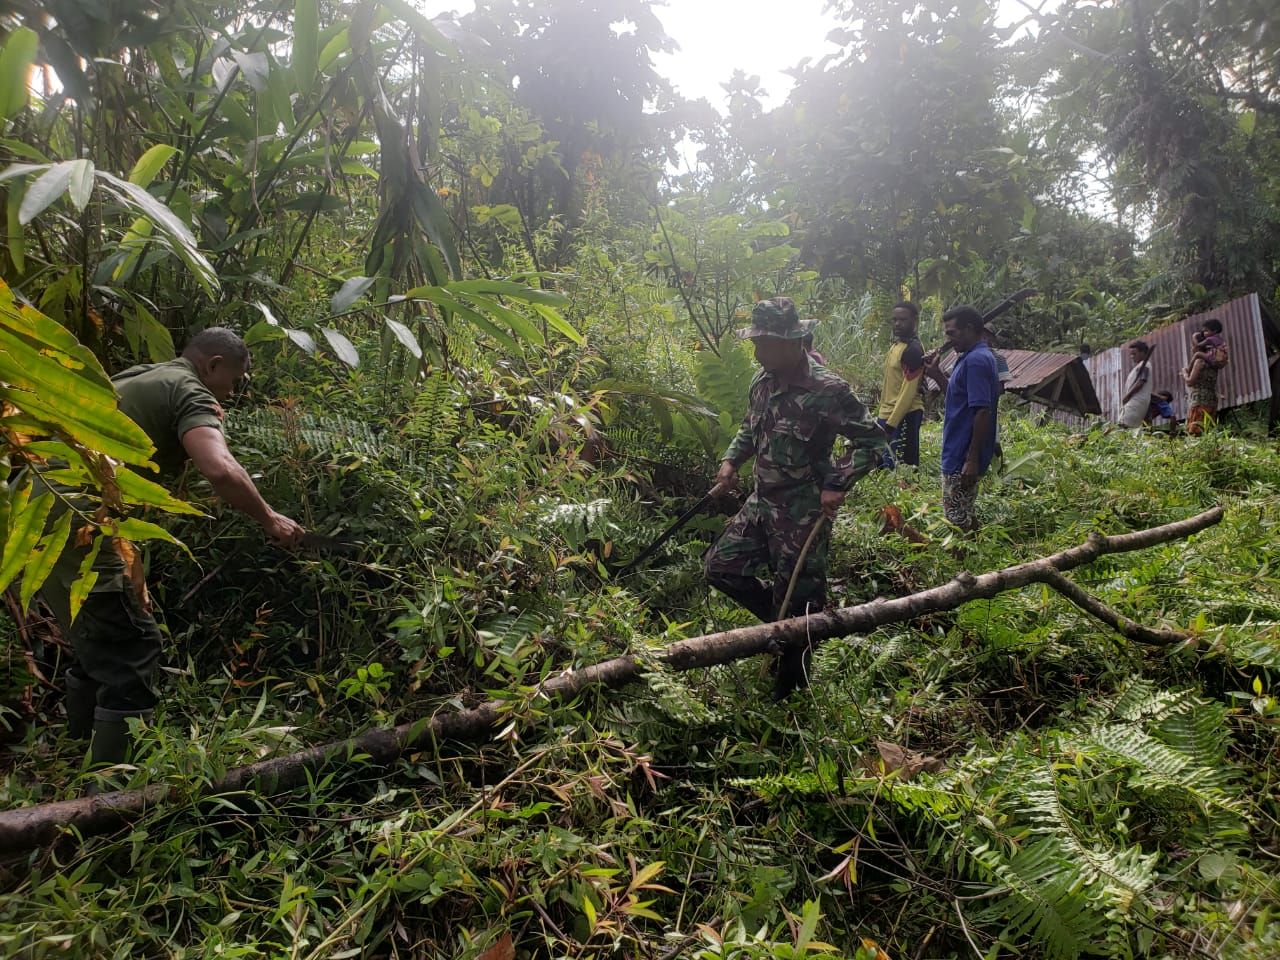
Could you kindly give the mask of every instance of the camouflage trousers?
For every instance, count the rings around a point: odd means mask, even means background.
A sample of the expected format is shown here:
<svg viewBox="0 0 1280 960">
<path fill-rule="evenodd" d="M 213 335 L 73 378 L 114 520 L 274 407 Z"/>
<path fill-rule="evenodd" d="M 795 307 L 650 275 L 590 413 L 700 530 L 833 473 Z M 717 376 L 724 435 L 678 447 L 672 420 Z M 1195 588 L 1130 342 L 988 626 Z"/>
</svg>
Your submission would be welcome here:
<svg viewBox="0 0 1280 960">
<path fill-rule="evenodd" d="M 958 473 L 942 475 L 942 495 L 944 515 L 947 521 L 967 532 L 976 531 L 980 525 L 976 510 L 976 502 L 978 487 L 978 478 L 969 479 Z"/>
<path fill-rule="evenodd" d="M 777 619 L 800 554 L 813 526 L 821 516 L 820 491 L 815 487 L 787 491 L 786 497 L 761 498 L 758 492 L 752 494 L 705 556 L 704 569 L 708 583 L 740 603 L 765 623 Z M 830 525 L 825 523 L 810 548 L 796 582 L 787 616 L 796 616 L 821 609 L 825 605 Z"/>
</svg>

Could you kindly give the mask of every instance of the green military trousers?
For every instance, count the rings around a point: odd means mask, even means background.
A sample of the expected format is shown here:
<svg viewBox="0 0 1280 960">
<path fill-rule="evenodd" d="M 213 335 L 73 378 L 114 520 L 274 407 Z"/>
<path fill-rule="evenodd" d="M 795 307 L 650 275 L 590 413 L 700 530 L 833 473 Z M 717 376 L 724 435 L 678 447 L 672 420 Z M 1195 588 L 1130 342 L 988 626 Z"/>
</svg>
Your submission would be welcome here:
<svg viewBox="0 0 1280 960">
<path fill-rule="evenodd" d="M 765 623 L 779 618 L 779 611 L 806 540 L 822 515 L 820 490 L 815 485 L 789 489 L 784 495 L 754 492 L 706 554 L 703 570 L 709 583 L 743 605 Z M 789 608 L 782 616 L 796 616 L 822 609 L 825 604 L 830 525 L 824 523 L 810 548 L 796 582 Z"/>
</svg>

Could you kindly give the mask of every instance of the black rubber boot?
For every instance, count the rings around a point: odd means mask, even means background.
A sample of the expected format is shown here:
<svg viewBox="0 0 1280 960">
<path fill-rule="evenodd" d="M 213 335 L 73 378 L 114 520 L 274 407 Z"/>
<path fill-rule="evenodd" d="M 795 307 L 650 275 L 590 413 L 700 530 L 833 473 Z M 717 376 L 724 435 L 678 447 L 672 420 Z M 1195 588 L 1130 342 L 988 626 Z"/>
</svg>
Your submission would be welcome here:
<svg viewBox="0 0 1280 960">
<path fill-rule="evenodd" d="M 772 702 L 777 703 L 783 701 L 796 689 L 810 686 L 809 673 L 812 655 L 811 649 L 807 647 L 787 649 L 777 660 L 774 686 L 771 696 Z"/>
<path fill-rule="evenodd" d="M 810 683 L 810 669 L 812 657 L 812 648 L 806 645 L 793 645 L 784 650 L 776 659 L 774 672 L 775 680 L 771 698 L 772 702 L 777 703 L 786 699 L 795 689 L 808 687 Z M 793 596 L 789 608 L 781 619 L 803 616 L 807 613 L 821 612 L 824 608 L 824 602 L 819 598 L 796 599 Z"/>
<path fill-rule="evenodd" d="M 89 739 L 93 731 L 99 685 L 91 679 L 80 674 L 75 668 L 67 668 L 64 678 L 66 691 L 64 705 L 67 718 L 67 732 L 70 737 L 81 740 Z"/>
<path fill-rule="evenodd" d="M 98 706 L 95 710 L 92 741 L 90 751 L 90 763 L 93 768 L 129 762 L 132 754 L 132 739 L 127 721 L 135 716 L 149 722 L 153 714 L 153 710 L 114 710 Z"/>
</svg>

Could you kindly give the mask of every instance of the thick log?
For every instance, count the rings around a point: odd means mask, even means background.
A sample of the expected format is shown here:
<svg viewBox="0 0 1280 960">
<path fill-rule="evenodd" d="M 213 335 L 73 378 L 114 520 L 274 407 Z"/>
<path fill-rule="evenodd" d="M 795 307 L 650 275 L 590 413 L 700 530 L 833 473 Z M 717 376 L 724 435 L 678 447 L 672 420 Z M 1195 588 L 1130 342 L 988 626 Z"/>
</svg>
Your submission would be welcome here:
<svg viewBox="0 0 1280 960">
<path fill-rule="evenodd" d="M 1122 617 L 1063 578 L 1062 573 L 1093 561 L 1104 554 L 1128 552 L 1188 537 L 1222 520 L 1223 509 L 1219 507 L 1181 521 L 1133 533 L 1110 536 L 1092 534 L 1085 543 L 1053 555 L 977 576 L 963 572 L 946 584 L 900 598 L 875 600 L 857 606 L 684 640 L 645 654 L 627 655 L 584 668 L 567 670 L 539 684 L 532 697 L 565 700 L 593 687 L 618 688 L 641 678 L 648 659 L 678 671 L 723 664 L 793 644 L 816 643 L 833 637 L 867 633 L 885 624 L 904 622 L 1035 583 L 1046 583 L 1123 633 L 1141 642 L 1164 644 L 1186 639 L 1182 633 L 1151 630 Z M 386 767 L 408 751 L 436 748 L 440 742 L 478 740 L 521 715 L 511 701 L 492 700 L 471 709 L 446 712 L 388 729 L 371 730 L 343 741 L 310 747 L 296 753 L 229 770 L 198 795 L 212 796 L 254 789 L 267 794 L 287 791 L 306 784 L 315 773 L 332 764 L 366 763 Z M 149 809 L 181 800 L 177 787 L 156 784 L 141 790 L 116 792 L 0 812 L 0 852 L 16 852 L 50 844 L 71 831 L 84 836 L 112 831 L 138 818 Z"/>
</svg>

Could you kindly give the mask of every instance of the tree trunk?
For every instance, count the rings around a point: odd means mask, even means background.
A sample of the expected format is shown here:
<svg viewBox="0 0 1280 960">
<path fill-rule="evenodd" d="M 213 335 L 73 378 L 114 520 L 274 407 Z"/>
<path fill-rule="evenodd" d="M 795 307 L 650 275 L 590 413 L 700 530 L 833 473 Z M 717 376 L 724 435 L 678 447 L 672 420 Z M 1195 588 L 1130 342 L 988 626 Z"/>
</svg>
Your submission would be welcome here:
<svg viewBox="0 0 1280 960">
<path fill-rule="evenodd" d="M 542 683 L 533 696 L 548 699 L 568 699 L 591 687 L 619 688 L 642 677 L 645 659 L 659 660 L 668 668 L 679 671 L 722 664 L 796 644 L 815 643 L 833 637 L 867 633 L 885 624 L 904 622 L 1035 583 L 1045 583 L 1131 639 L 1144 643 L 1167 644 L 1186 641 L 1186 633 L 1148 628 L 1118 614 L 1064 578 L 1063 572 L 1092 562 L 1104 554 L 1126 552 L 1189 537 L 1220 521 L 1225 511 L 1219 506 L 1194 517 L 1146 530 L 1111 536 L 1091 534 L 1085 543 L 1053 555 L 977 576 L 965 572 L 943 585 L 895 599 L 878 599 L 856 606 L 688 639 L 651 652 L 620 657 L 578 670 L 568 669 Z M 298 788 L 329 764 L 368 763 L 386 767 L 408 751 L 436 748 L 442 741 L 483 739 L 502 723 L 521 720 L 510 701 L 491 700 L 472 709 L 440 714 L 388 729 L 371 730 L 357 736 L 230 770 L 200 793 L 212 795 L 255 789 L 266 794 Z M 122 791 L 0 812 L 0 852 L 13 852 L 50 844 L 70 829 L 83 836 L 114 830 L 140 817 L 148 808 L 182 799 L 177 788 L 158 783 L 140 790 Z"/>
</svg>

